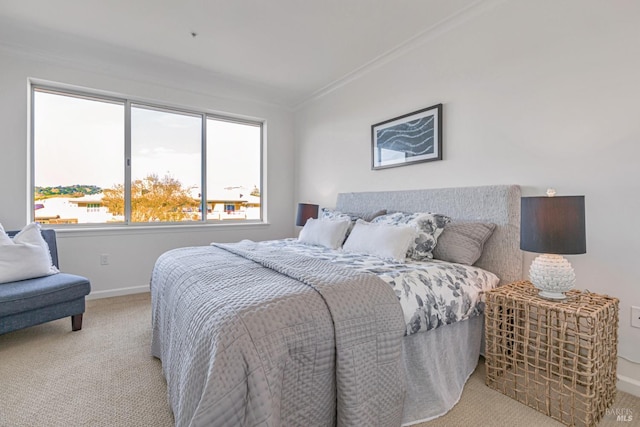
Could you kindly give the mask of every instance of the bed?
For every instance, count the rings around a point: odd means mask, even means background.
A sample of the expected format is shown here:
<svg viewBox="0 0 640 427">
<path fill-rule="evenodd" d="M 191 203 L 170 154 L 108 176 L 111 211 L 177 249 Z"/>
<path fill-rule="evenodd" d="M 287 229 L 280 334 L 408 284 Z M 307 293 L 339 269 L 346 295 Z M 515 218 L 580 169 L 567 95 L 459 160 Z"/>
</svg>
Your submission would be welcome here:
<svg viewBox="0 0 640 427">
<path fill-rule="evenodd" d="M 441 316 L 412 333 L 393 287 L 383 277 L 390 265 L 379 266 L 383 274 L 370 274 L 372 265 L 355 268 L 330 251 L 309 254 L 294 241 L 244 242 L 237 244 L 175 249 L 158 258 L 151 280 L 153 337 L 152 354 L 161 359 L 168 389 L 168 398 L 178 426 L 197 425 L 345 425 L 409 425 L 435 418 L 447 412 L 458 400 L 467 379 L 476 367 L 481 349 L 483 323 L 481 299 L 452 316 Z M 480 221 L 498 225 L 475 265 L 481 273 L 498 275 L 492 286 L 521 279 L 522 257 L 519 247 L 519 208 L 520 190 L 518 186 L 472 187 L 383 192 L 339 193 L 334 209 L 344 212 L 366 212 L 382 209 L 412 212 L 434 211 L 449 216 L 453 222 Z"/>
</svg>

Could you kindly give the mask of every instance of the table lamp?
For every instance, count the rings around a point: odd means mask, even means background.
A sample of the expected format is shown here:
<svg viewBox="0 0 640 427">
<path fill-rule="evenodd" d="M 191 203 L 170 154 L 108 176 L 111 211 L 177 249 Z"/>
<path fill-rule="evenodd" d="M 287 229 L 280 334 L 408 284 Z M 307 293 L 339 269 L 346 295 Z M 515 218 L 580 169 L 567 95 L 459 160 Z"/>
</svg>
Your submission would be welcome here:
<svg viewBox="0 0 640 427">
<path fill-rule="evenodd" d="M 314 204 L 302 203 L 298 204 L 296 220 L 295 226 L 304 226 L 309 218 L 318 219 L 318 213 L 319 205 Z"/>
<path fill-rule="evenodd" d="M 584 196 L 561 196 L 555 197 L 555 191 L 551 189 L 547 191 L 547 197 L 521 197 L 521 227 L 520 246 L 522 250 L 542 254 L 535 258 L 530 267 L 529 274 L 531 283 L 540 290 L 539 295 L 544 298 L 559 300 L 566 299 L 564 293 L 575 286 L 575 273 L 568 260 L 561 255 L 568 254 L 586 254 L 585 209 Z"/>
</svg>

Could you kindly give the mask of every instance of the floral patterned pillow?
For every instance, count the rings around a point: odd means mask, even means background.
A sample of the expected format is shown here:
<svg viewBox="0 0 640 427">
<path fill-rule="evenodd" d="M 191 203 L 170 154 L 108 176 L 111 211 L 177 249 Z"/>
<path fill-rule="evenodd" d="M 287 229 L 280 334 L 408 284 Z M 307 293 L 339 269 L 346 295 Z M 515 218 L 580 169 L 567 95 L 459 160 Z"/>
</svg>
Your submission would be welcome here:
<svg viewBox="0 0 640 427">
<path fill-rule="evenodd" d="M 432 252 L 436 245 L 438 237 L 444 229 L 445 225 L 452 220 L 444 215 L 427 212 L 419 213 L 409 213 L 397 212 L 390 214 L 379 216 L 372 221 L 372 223 L 378 223 L 395 225 L 406 224 L 413 225 L 418 231 L 413 243 L 409 247 L 406 257 L 416 260 L 430 259 L 433 258 Z"/>
<path fill-rule="evenodd" d="M 348 213 L 326 208 L 322 208 L 320 218 L 324 220 L 340 220 L 349 219 L 351 223 L 347 231 L 346 236 L 347 238 L 355 225 L 356 221 L 360 219 L 370 223 L 374 218 L 383 215 L 387 213 L 386 209 L 367 213 Z"/>
<path fill-rule="evenodd" d="M 342 212 L 326 208 L 321 208 L 321 212 L 320 219 L 325 220 L 336 220 L 347 219 L 351 220 L 350 216 Z"/>
<path fill-rule="evenodd" d="M 349 218 L 354 224 L 359 218 L 367 222 L 371 222 L 375 218 L 379 216 L 383 215 L 387 213 L 386 209 L 381 210 L 372 212 L 364 213 L 358 213 L 342 212 L 326 208 L 321 208 L 322 214 L 321 219 L 340 219 Z"/>
</svg>

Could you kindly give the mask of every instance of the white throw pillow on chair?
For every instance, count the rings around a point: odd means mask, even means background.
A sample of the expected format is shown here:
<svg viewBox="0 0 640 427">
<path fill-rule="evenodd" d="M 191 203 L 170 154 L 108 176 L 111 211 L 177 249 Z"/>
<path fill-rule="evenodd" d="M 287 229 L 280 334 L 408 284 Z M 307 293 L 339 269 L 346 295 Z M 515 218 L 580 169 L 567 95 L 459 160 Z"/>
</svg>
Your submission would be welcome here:
<svg viewBox="0 0 640 427">
<path fill-rule="evenodd" d="M 58 269 L 53 265 L 48 246 L 41 234 L 39 223 L 31 223 L 26 226 L 12 239 L 5 232 L 0 223 L 0 284 L 10 282 L 45 276 L 58 273 Z"/>
</svg>

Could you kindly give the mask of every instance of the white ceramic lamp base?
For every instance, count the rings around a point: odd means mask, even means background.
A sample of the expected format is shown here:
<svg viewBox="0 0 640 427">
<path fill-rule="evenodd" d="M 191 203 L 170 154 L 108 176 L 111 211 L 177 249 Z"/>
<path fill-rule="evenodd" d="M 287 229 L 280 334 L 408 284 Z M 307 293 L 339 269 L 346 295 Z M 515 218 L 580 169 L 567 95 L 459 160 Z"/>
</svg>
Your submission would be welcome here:
<svg viewBox="0 0 640 427">
<path fill-rule="evenodd" d="M 559 300 L 566 299 L 564 292 L 571 290 L 575 285 L 575 273 L 568 260 L 561 255 L 547 254 L 542 254 L 535 258 L 530 267 L 529 274 L 530 280 L 534 286 L 540 290 L 539 295 L 544 298 Z"/>
</svg>

